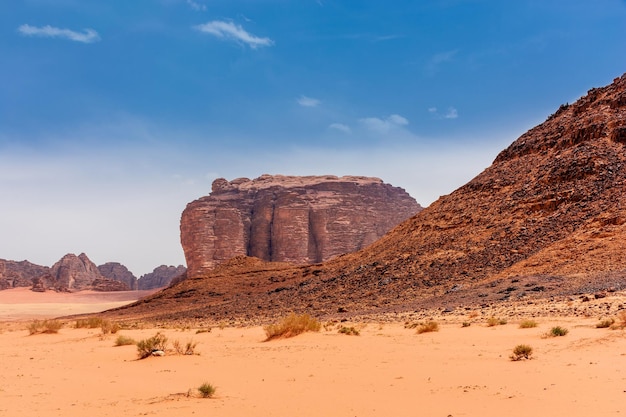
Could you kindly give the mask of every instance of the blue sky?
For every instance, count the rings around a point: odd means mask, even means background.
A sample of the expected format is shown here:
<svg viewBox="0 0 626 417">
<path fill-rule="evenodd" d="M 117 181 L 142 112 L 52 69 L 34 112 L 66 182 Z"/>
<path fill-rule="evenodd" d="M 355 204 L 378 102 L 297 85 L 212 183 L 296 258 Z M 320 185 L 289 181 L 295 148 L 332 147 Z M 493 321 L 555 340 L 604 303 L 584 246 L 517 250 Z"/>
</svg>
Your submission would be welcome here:
<svg viewBox="0 0 626 417">
<path fill-rule="evenodd" d="M 561 103 L 574 101 L 590 88 L 605 85 L 626 71 L 626 0 L 521 1 L 471 0 L 410 1 L 252 0 L 6 0 L 0 7 L 0 257 L 50 265 L 67 252 L 86 252 L 94 262 L 121 261 L 139 276 L 159 265 L 185 263 L 178 237 L 179 216 L 187 203 L 209 192 L 214 178 L 256 177 L 264 173 L 294 175 L 328 174 L 377 176 L 408 191 L 424 206 L 459 187 L 488 166 L 501 149 L 556 110 Z"/>
</svg>

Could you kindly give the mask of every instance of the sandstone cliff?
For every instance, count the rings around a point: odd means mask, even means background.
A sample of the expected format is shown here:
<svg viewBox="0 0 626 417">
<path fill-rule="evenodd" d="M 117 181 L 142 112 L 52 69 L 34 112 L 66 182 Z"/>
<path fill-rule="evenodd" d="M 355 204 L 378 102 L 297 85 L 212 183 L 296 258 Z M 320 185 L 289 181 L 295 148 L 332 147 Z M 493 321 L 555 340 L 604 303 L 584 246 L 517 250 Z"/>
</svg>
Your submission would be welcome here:
<svg viewBox="0 0 626 417">
<path fill-rule="evenodd" d="M 0 259 L 0 290 L 17 287 L 28 287 L 32 285 L 32 279 L 43 276 L 48 273 L 50 268 L 34 264 L 27 261 L 18 261 L 20 262 Z"/>
<path fill-rule="evenodd" d="M 115 262 L 109 262 L 104 264 L 97 267 L 101 275 L 106 278 L 124 283 L 128 289 L 133 290 L 137 290 L 137 279 L 134 274 L 128 270 L 125 266 L 119 263 Z"/>
<path fill-rule="evenodd" d="M 184 274 L 188 269 L 181 265 L 177 266 L 170 266 L 162 265 L 154 269 L 152 273 L 142 275 L 138 281 L 138 290 L 146 290 L 164 287 L 169 285 L 173 279 Z"/>
<path fill-rule="evenodd" d="M 250 320 L 260 315 L 269 316 L 290 311 L 305 311 L 320 315 L 336 314 L 338 305 L 349 311 L 412 311 L 426 305 L 483 305 L 500 300 L 531 300 L 537 297 L 566 297 L 587 292 L 626 289 L 626 116 L 626 73 L 607 87 L 593 89 L 574 104 L 564 105 L 543 123 L 524 134 L 498 156 L 492 165 L 464 186 L 437 201 L 368 247 L 356 253 L 341 256 L 323 264 L 288 268 L 240 261 L 226 265 L 195 279 L 188 279 L 141 303 L 117 313 L 167 318 L 208 317 L 218 319 L 234 317 Z"/>
<path fill-rule="evenodd" d="M 269 261 L 280 261 L 298 264 L 322 262 L 338 255 L 362 249 L 372 243 L 398 224 L 421 210 L 420 205 L 402 189 L 384 183 L 378 178 L 356 177 L 314 176 L 304 177 L 264 175 L 254 180 L 243 178 L 230 181 L 221 178 L 214 181 L 211 194 L 187 205 L 181 219 L 181 242 L 184 250 L 190 277 L 198 275 L 235 256 L 246 255 Z"/>
</svg>

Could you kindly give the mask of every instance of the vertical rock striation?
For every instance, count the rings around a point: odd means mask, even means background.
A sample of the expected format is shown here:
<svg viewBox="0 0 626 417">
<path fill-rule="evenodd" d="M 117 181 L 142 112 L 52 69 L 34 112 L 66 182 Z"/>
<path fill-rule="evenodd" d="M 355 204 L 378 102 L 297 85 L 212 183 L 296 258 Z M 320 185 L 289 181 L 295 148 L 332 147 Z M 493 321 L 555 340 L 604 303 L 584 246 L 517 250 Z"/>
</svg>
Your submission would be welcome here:
<svg viewBox="0 0 626 417">
<path fill-rule="evenodd" d="M 405 190 L 384 183 L 378 178 L 350 176 L 308 176 L 304 177 L 264 175 L 253 180 L 241 178 L 230 181 L 218 179 L 213 182 L 211 194 L 188 204 L 181 217 L 181 240 L 189 270 L 188 275 L 192 277 L 212 268 L 224 261 L 239 255 L 253 256 L 268 261 L 278 261 L 296 263 L 318 263 L 339 255 L 359 250 L 372 243 L 401 222 L 419 212 L 422 208 Z"/>
</svg>

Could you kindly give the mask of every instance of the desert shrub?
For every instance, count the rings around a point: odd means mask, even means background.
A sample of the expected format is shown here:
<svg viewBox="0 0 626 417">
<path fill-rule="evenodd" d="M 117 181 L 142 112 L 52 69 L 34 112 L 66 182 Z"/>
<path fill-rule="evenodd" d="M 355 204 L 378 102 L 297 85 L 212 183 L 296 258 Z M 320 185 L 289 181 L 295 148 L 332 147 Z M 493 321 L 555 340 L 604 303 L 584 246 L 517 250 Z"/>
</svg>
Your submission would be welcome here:
<svg viewBox="0 0 626 417">
<path fill-rule="evenodd" d="M 338 333 L 348 335 L 353 335 L 358 336 L 361 334 L 360 333 L 356 328 L 352 327 L 350 327 L 342 326 L 338 331 Z"/>
<path fill-rule="evenodd" d="M 531 359 L 531 357 L 533 353 L 533 349 L 530 345 L 520 344 L 515 347 L 511 356 L 510 355 L 510 359 L 514 361 L 518 361 L 524 359 Z"/>
<path fill-rule="evenodd" d="M 615 319 L 611 318 L 609 319 L 602 320 L 598 323 L 597 323 L 595 327 L 598 328 L 608 328 L 612 326 L 615 322 Z"/>
<path fill-rule="evenodd" d="M 183 348 L 183 346 L 180 342 L 179 340 L 175 340 L 171 343 L 176 353 L 180 355 L 194 355 L 195 353 L 195 348 L 197 345 L 197 343 L 192 341 L 192 340 L 187 342 Z"/>
<path fill-rule="evenodd" d="M 552 328 L 551 329 L 546 336 L 551 337 L 555 337 L 564 336 L 568 334 L 569 330 L 560 326 L 556 326 Z"/>
<path fill-rule="evenodd" d="M 63 323 L 57 320 L 35 320 L 26 327 L 30 335 L 39 334 L 50 334 L 57 333 L 63 327 Z"/>
<path fill-rule="evenodd" d="M 471 325 L 471 323 L 469 322 L 463 322 L 462 325 L 463 328 L 468 327 L 472 326 Z"/>
<path fill-rule="evenodd" d="M 416 328 L 421 324 L 418 322 L 412 322 L 408 321 L 404 323 L 404 328 L 407 329 L 412 329 Z"/>
<path fill-rule="evenodd" d="M 626 327 L 626 310 L 623 310 L 618 313 L 617 318 L 618 316 L 618 321 L 615 323 L 611 325 L 611 329 L 615 330 L 620 329 L 625 329 Z"/>
<path fill-rule="evenodd" d="M 157 332 L 156 335 L 150 338 L 141 340 L 137 344 L 138 355 L 140 359 L 146 358 L 156 351 L 165 351 L 167 346 L 167 337 L 159 332 Z"/>
<path fill-rule="evenodd" d="M 90 318 L 81 319 L 77 319 L 75 323 L 75 328 L 97 328 L 102 326 L 103 320 L 102 318 L 96 317 L 88 317 Z"/>
<path fill-rule="evenodd" d="M 433 321 L 429 321 L 429 322 L 421 324 L 417 327 L 417 333 L 420 334 L 430 332 L 435 332 L 439 331 L 439 326 L 437 322 Z"/>
<path fill-rule="evenodd" d="M 116 340 L 115 345 L 116 346 L 123 346 L 136 344 L 136 342 L 133 338 L 126 336 L 123 335 L 119 335 Z"/>
<path fill-rule="evenodd" d="M 536 321 L 532 320 L 525 320 L 520 323 L 519 328 L 525 329 L 526 328 L 534 328 L 538 326 L 538 324 Z"/>
<path fill-rule="evenodd" d="M 118 323 L 109 321 L 110 320 L 102 320 L 101 327 L 102 334 L 115 334 L 119 331 L 120 327 Z"/>
<path fill-rule="evenodd" d="M 205 329 L 200 329 L 196 330 L 196 334 L 209 333 L 211 332 L 211 328 L 203 328 Z"/>
<path fill-rule="evenodd" d="M 198 387 L 198 390 L 203 398 L 210 398 L 214 395 L 216 391 L 216 387 L 211 384 L 207 382 L 204 383 Z"/>
<path fill-rule="evenodd" d="M 487 326 L 489 327 L 493 327 L 499 325 L 503 325 L 507 324 L 507 320 L 505 319 L 498 318 L 494 317 L 491 317 L 487 319 Z"/>
<path fill-rule="evenodd" d="M 321 327 L 321 323 L 317 320 L 308 314 L 304 314 L 296 315 L 295 313 L 291 313 L 290 315 L 282 319 L 279 323 L 266 326 L 264 328 L 267 337 L 266 341 L 278 338 L 282 338 L 293 337 L 305 332 L 310 331 L 318 332 Z"/>
</svg>

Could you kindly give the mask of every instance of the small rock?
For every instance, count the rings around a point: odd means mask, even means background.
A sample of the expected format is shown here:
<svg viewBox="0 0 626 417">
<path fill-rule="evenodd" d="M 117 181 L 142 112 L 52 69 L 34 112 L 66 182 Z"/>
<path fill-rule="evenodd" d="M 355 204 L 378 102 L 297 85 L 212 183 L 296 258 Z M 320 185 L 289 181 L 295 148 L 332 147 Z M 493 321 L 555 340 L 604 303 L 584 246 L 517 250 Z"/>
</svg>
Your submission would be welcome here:
<svg viewBox="0 0 626 417">
<path fill-rule="evenodd" d="M 165 356 L 165 352 L 161 350 L 156 350 L 151 352 L 152 356 Z"/>
</svg>

